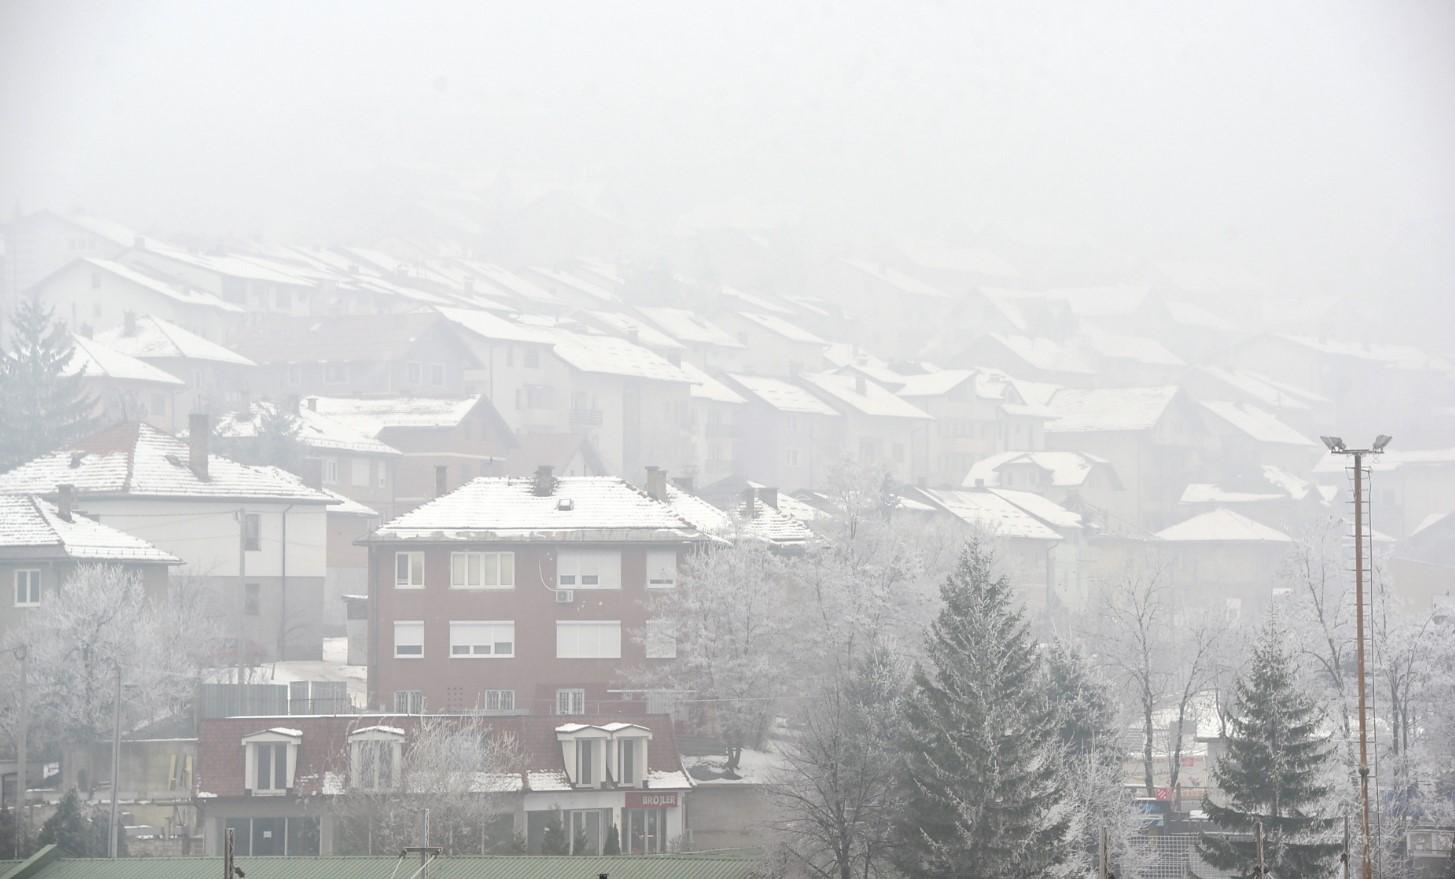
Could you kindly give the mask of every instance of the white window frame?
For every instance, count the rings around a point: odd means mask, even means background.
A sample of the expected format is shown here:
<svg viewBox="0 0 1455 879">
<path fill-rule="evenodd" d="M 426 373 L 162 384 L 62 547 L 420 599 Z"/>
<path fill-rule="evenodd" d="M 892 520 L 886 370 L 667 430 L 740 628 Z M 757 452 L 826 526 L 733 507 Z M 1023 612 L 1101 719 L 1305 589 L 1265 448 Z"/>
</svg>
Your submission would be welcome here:
<svg viewBox="0 0 1455 879">
<path fill-rule="evenodd" d="M 406 384 L 417 385 L 422 383 L 422 363 L 415 361 L 410 361 L 406 363 L 405 374 Z"/>
<path fill-rule="evenodd" d="M 556 690 L 555 714 L 559 716 L 576 716 L 585 714 L 586 697 L 584 688 L 561 688 Z M 563 698 L 566 702 L 565 706 L 566 710 L 562 710 Z"/>
<path fill-rule="evenodd" d="M 515 710 L 515 691 L 511 689 L 488 689 L 482 692 L 484 710 L 506 712 Z"/>
<path fill-rule="evenodd" d="M 367 458 L 360 457 L 351 459 L 350 466 L 350 483 L 355 487 L 368 487 L 371 483 L 371 463 Z"/>
<path fill-rule="evenodd" d="M 261 551 L 262 545 L 262 515 L 258 513 L 250 513 L 244 512 L 244 529 L 243 542 L 245 551 Z"/>
<path fill-rule="evenodd" d="M 677 586 L 679 574 L 678 555 L 676 549 L 648 549 L 646 553 L 646 585 L 648 589 L 672 589 Z"/>
<path fill-rule="evenodd" d="M 415 590 L 425 588 L 425 553 L 421 551 L 401 551 L 395 553 L 395 571 L 394 576 L 396 589 L 404 589 Z M 408 558 L 408 576 L 404 582 L 400 582 L 400 560 Z M 418 567 L 419 581 L 414 581 L 414 561 L 418 559 Z"/>
<path fill-rule="evenodd" d="M 322 460 L 322 480 L 325 484 L 334 485 L 339 484 L 339 459 L 335 457 L 324 457 Z"/>
<path fill-rule="evenodd" d="M 393 694 L 393 713 L 409 715 L 424 713 L 424 704 L 425 700 L 424 691 L 419 689 L 410 690 L 395 690 Z M 401 696 L 404 705 L 401 709 Z"/>
<path fill-rule="evenodd" d="M 557 620 L 556 625 L 556 659 L 582 659 L 593 660 L 621 658 L 621 620 Z M 594 631 L 590 649 L 582 643 L 580 632 Z"/>
<path fill-rule="evenodd" d="M 449 654 L 450 659 L 511 659 L 516 657 L 515 623 L 513 620 L 451 620 L 449 624 L 450 633 Z M 468 640 L 464 637 L 471 627 L 487 627 L 496 627 L 495 635 L 487 643 Z M 507 641 L 497 636 L 504 627 L 509 627 L 509 640 Z M 500 644 L 510 644 L 509 652 L 498 652 Z M 456 648 L 465 648 L 465 652 L 458 652 Z"/>
<path fill-rule="evenodd" d="M 646 621 L 643 635 L 645 658 L 650 659 L 676 659 L 677 653 L 675 627 L 670 620 L 657 619 Z"/>
<path fill-rule="evenodd" d="M 350 761 L 349 785 L 351 789 L 369 791 L 384 791 L 398 789 L 402 756 L 403 736 L 397 732 L 380 729 L 363 729 L 349 735 Z M 380 765 L 382 761 L 377 759 L 377 752 L 388 753 L 387 777 L 381 778 Z"/>
<path fill-rule="evenodd" d="M 462 551 L 450 553 L 450 588 L 457 590 L 514 590 L 515 560 L 513 551 Z M 478 584 L 469 584 L 469 567 L 470 557 L 479 557 L 478 568 L 480 579 Z M 494 564 L 496 584 L 487 584 L 485 574 L 489 563 Z M 509 579 L 506 583 L 505 570 L 507 563 L 509 568 Z M 464 583 L 457 579 L 457 574 L 463 574 Z M 463 564 L 462 570 L 456 567 Z"/>
<path fill-rule="evenodd" d="M 302 738 L 296 731 L 279 728 L 266 730 L 243 737 L 241 741 L 244 747 L 244 787 L 252 796 L 282 796 L 294 788 L 297 765 L 297 752 Z M 260 786 L 257 779 L 261 750 L 267 746 L 270 760 L 266 786 Z M 284 762 L 283 773 L 284 787 L 276 787 L 278 773 L 276 769 L 275 755 L 282 752 Z"/>
<path fill-rule="evenodd" d="M 398 659 L 422 659 L 425 654 L 425 633 L 423 620 L 396 620 L 393 624 L 393 658 Z M 419 634 L 418 647 L 419 653 L 400 653 L 400 631 L 401 627 L 413 628 L 417 627 Z M 405 646 L 413 647 L 417 645 L 407 642 Z"/>
<path fill-rule="evenodd" d="M 14 607 L 39 607 L 43 599 L 43 582 L 41 569 L 15 569 L 13 576 L 13 591 Z M 22 579 L 27 583 L 26 594 L 22 601 Z"/>
<path fill-rule="evenodd" d="M 562 589 L 581 590 L 619 590 L 621 586 L 621 554 L 619 550 L 609 549 L 563 549 L 557 552 L 556 571 L 557 587 Z"/>
</svg>

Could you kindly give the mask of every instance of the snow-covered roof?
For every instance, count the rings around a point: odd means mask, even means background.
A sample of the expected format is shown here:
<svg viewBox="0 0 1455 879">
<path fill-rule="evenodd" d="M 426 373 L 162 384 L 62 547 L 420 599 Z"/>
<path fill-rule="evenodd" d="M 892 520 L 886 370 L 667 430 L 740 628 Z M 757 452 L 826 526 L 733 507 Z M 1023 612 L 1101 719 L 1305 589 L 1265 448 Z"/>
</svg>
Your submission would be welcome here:
<svg viewBox="0 0 1455 879">
<path fill-rule="evenodd" d="M 1039 519 L 1057 528 L 1069 529 L 1082 528 L 1083 520 L 1080 514 L 1066 508 L 1043 496 L 1033 492 L 1005 489 L 988 489 L 991 493 L 1011 503 Z"/>
<path fill-rule="evenodd" d="M 1062 539 L 1056 531 L 1040 519 L 998 493 L 989 491 L 921 489 L 922 494 L 965 523 L 1002 537 L 1052 541 Z"/>
<path fill-rule="evenodd" d="M 725 284 L 721 286 L 721 295 L 745 304 L 756 311 L 784 315 L 792 315 L 794 310 L 774 299 L 764 296 L 749 293 L 740 289 Z"/>
<path fill-rule="evenodd" d="M 997 254 L 989 250 L 919 242 L 901 244 L 900 248 L 911 261 L 926 268 L 940 269 L 1004 279 L 1013 279 L 1020 276 L 1020 271 Z"/>
<path fill-rule="evenodd" d="M 1394 369 L 1420 371 L 1455 372 L 1455 364 L 1414 346 L 1382 343 L 1370 343 L 1322 338 L 1292 334 L 1277 334 L 1278 338 L 1321 353 L 1372 361 Z"/>
<path fill-rule="evenodd" d="M 400 456 L 401 452 L 351 424 L 301 405 L 299 411 L 288 418 L 296 429 L 295 437 L 299 443 L 314 449 L 345 451 L 365 454 Z M 257 436 L 265 418 L 274 417 L 278 408 L 268 400 L 251 403 L 249 412 L 232 412 L 220 416 L 213 432 L 218 436 L 230 438 L 249 438 Z"/>
<path fill-rule="evenodd" d="M 537 495 L 535 477 L 480 477 L 391 521 L 376 531 L 373 540 L 519 541 L 528 539 L 630 541 L 696 541 L 704 538 L 702 532 L 667 505 L 617 477 L 562 477 L 555 480 L 550 495 Z"/>
<path fill-rule="evenodd" d="M 1369 455 L 1364 458 L 1365 466 L 1384 471 L 1413 466 L 1446 466 L 1455 465 L 1455 447 L 1435 449 L 1409 450 L 1392 449 L 1377 455 Z M 1341 473 L 1352 466 L 1352 461 L 1348 456 L 1327 453 L 1314 465 L 1314 473 Z"/>
<path fill-rule="evenodd" d="M 1145 305 L 1150 292 L 1149 286 L 1138 284 L 1120 284 L 1054 289 L 1042 295 L 1063 302 L 1076 317 L 1089 318 L 1135 316 Z"/>
<path fill-rule="evenodd" d="M 138 234 L 134 229 L 116 221 L 83 213 L 64 214 L 64 219 L 83 229 L 118 245 L 131 247 L 135 242 Z"/>
<path fill-rule="evenodd" d="M 123 422 L 60 449 L 47 453 L 0 476 L 0 491 L 53 495 L 60 484 L 74 484 L 78 495 L 116 495 L 170 498 L 210 498 L 284 500 L 299 503 L 332 504 L 330 497 L 305 485 L 300 478 L 276 468 L 241 464 L 217 455 L 209 455 L 207 478 L 197 475 L 189 465 L 188 444 L 145 423 Z"/>
<path fill-rule="evenodd" d="M 899 396 L 909 398 L 942 396 L 949 393 L 966 381 L 978 376 L 976 371 L 967 369 L 943 369 L 930 372 L 899 375 L 899 386 L 896 392 Z M 980 389 L 977 382 L 977 395 Z"/>
<path fill-rule="evenodd" d="M 479 277 L 503 292 L 538 305 L 555 305 L 561 301 L 552 293 L 534 280 L 508 270 L 498 265 L 471 260 L 457 260 L 460 264 Z"/>
<path fill-rule="evenodd" d="M 599 334 L 579 333 L 561 329 L 538 329 L 553 345 L 555 354 L 572 367 L 582 372 L 613 375 L 667 382 L 691 383 L 691 379 L 679 368 L 661 356 L 641 346 L 619 337 Z"/>
<path fill-rule="evenodd" d="M 752 312 L 739 312 L 742 318 L 758 326 L 793 342 L 815 345 L 824 345 L 828 344 L 825 340 L 775 314 Z"/>
<path fill-rule="evenodd" d="M 238 255 L 193 253 L 169 246 L 148 242 L 145 251 L 185 264 L 221 275 L 255 281 L 303 286 L 313 286 L 313 281 L 263 258 Z"/>
<path fill-rule="evenodd" d="M 1253 371 L 1215 366 L 1198 367 L 1198 371 L 1222 383 L 1228 387 L 1276 410 L 1292 409 L 1299 411 L 1309 411 L 1319 404 L 1328 403 L 1327 399 L 1311 391 L 1293 386 Z"/>
<path fill-rule="evenodd" d="M 1200 405 L 1215 416 L 1256 441 L 1269 444 L 1315 447 L 1313 442 L 1269 412 L 1250 404 L 1222 401 L 1201 401 Z"/>
<path fill-rule="evenodd" d="M 332 498 L 334 502 L 328 509 L 328 515 L 340 515 L 370 518 L 378 518 L 381 514 L 372 508 L 344 495 L 323 487 L 322 492 Z"/>
<path fill-rule="evenodd" d="M 696 496 L 668 485 L 668 502 L 672 509 L 703 533 L 725 539 L 739 538 L 761 541 L 777 547 L 794 547 L 803 546 L 815 540 L 815 534 L 802 520 L 758 498 L 750 512 L 744 499 L 732 512 L 725 511 Z M 785 494 L 779 494 L 779 504 L 781 508 Z"/>
<path fill-rule="evenodd" d="M 180 564 L 181 560 L 136 537 L 75 513 L 67 521 L 54 505 L 35 495 L 0 494 L 0 558 L 32 557 L 36 556 L 69 558 L 74 560 Z"/>
<path fill-rule="evenodd" d="M 168 373 L 141 360 L 113 349 L 99 342 L 77 335 L 72 335 L 74 352 L 64 371 L 68 375 L 80 375 L 90 378 L 100 378 L 174 386 L 184 386 L 185 382 Z"/>
<path fill-rule="evenodd" d="M 1155 536 L 1166 541 L 1181 542 L 1224 542 L 1291 543 L 1291 539 L 1285 534 L 1231 510 L 1219 508 L 1208 512 L 1199 514 L 1156 532 Z"/>
<path fill-rule="evenodd" d="M 532 271 L 563 286 L 603 303 L 615 303 L 621 301 L 616 292 L 603 285 L 567 270 L 560 270 L 538 267 L 533 267 Z"/>
<path fill-rule="evenodd" d="M 1030 464 L 1047 471 L 1051 476 L 1050 484 L 1057 487 L 1070 487 L 1082 485 L 1094 469 L 1099 466 L 1109 466 L 1105 460 L 1085 453 L 1070 451 L 1008 451 L 979 460 L 972 465 L 962 484 L 968 488 L 982 484 L 986 487 L 997 487 L 1001 480 L 1000 471 L 1004 466 L 1018 464 Z"/>
<path fill-rule="evenodd" d="M 304 399 L 305 407 L 313 409 L 359 434 L 375 438 L 383 430 L 391 428 L 450 428 L 459 425 L 479 403 L 481 398 L 477 395 L 463 398 L 396 397 L 309 397 Z"/>
<path fill-rule="evenodd" d="M 877 383 L 838 373 L 811 373 L 802 375 L 801 379 L 838 403 L 864 415 L 875 417 L 930 420 L 931 416 Z"/>
<path fill-rule="evenodd" d="M 681 350 L 684 346 L 649 323 L 624 312 L 600 310 L 593 310 L 585 313 L 595 322 L 609 331 L 627 338 L 648 348 L 660 350 Z"/>
<path fill-rule="evenodd" d="M 1027 364 L 1037 369 L 1053 372 L 1077 374 L 1092 374 L 1096 371 L 1077 351 L 1051 339 L 1014 334 L 990 333 L 988 337 L 1001 345 Z"/>
<path fill-rule="evenodd" d="M 1146 337 L 1112 334 L 1088 328 L 1082 331 L 1082 335 L 1090 349 L 1101 358 L 1133 361 L 1139 363 L 1156 366 L 1180 367 L 1185 365 L 1184 361 L 1157 341 Z"/>
<path fill-rule="evenodd" d="M 1154 386 L 1123 388 L 1063 388 L 1055 392 L 1048 405 L 1054 417 L 1044 428 L 1049 432 L 1121 432 L 1151 430 L 1162 417 L 1179 390 L 1174 386 Z"/>
<path fill-rule="evenodd" d="M 1163 303 L 1167 313 L 1174 322 L 1187 326 L 1223 332 L 1232 332 L 1237 329 L 1234 325 L 1216 314 L 1195 303 L 1180 300 L 1168 299 Z"/>
<path fill-rule="evenodd" d="M 785 380 L 772 377 L 747 375 L 733 373 L 728 377 L 746 392 L 769 406 L 782 412 L 837 416 L 837 411 L 804 388 Z"/>
<path fill-rule="evenodd" d="M 844 259 L 845 264 L 903 293 L 924 298 L 947 300 L 950 295 L 938 288 L 913 276 L 888 266 L 861 259 Z"/>
<path fill-rule="evenodd" d="M 689 393 L 692 398 L 730 404 L 744 404 L 748 401 L 726 385 L 695 365 L 684 361 L 678 367 L 693 383 Z"/>
<path fill-rule="evenodd" d="M 201 306 L 233 313 L 244 313 L 245 309 L 209 293 L 177 285 L 145 273 L 145 269 L 126 265 L 115 261 L 88 257 L 83 261 L 93 267 L 107 272 L 181 304 Z"/>
<path fill-rule="evenodd" d="M 435 309 L 443 316 L 455 324 L 482 338 L 490 340 L 542 344 L 550 344 L 550 340 L 537 330 L 506 319 L 489 311 L 448 307 L 440 307 Z"/>
<path fill-rule="evenodd" d="M 112 349 L 139 359 L 189 359 L 245 366 L 256 366 L 253 361 L 222 346 L 195 334 L 169 321 L 149 315 L 142 315 L 135 318 L 134 326 L 129 333 L 127 327 L 117 327 L 99 334 L 96 338 Z"/>
<path fill-rule="evenodd" d="M 656 306 L 652 307 L 642 307 L 638 309 L 645 317 L 674 339 L 689 345 L 709 345 L 723 348 L 740 349 L 746 347 L 737 338 L 716 324 L 686 309 Z"/>
</svg>

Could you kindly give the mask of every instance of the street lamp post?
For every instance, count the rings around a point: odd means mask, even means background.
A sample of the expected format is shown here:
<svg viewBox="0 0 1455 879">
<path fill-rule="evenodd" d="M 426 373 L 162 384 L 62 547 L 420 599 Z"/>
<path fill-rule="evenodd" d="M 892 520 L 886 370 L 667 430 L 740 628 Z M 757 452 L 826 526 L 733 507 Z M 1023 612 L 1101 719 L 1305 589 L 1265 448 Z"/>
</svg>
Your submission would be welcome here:
<svg viewBox="0 0 1455 879">
<path fill-rule="evenodd" d="M 1356 623 L 1356 650 L 1359 746 L 1359 766 L 1362 846 L 1361 879 L 1372 879 L 1373 871 L 1371 845 L 1367 716 L 1364 598 L 1364 535 L 1363 458 L 1367 455 L 1381 454 L 1392 438 L 1387 435 L 1379 435 L 1369 449 L 1349 449 L 1340 437 L 1324 436 L 1320 438 L 1332 454 L 1352 456 L 1354 472 Z"/>
</svg>

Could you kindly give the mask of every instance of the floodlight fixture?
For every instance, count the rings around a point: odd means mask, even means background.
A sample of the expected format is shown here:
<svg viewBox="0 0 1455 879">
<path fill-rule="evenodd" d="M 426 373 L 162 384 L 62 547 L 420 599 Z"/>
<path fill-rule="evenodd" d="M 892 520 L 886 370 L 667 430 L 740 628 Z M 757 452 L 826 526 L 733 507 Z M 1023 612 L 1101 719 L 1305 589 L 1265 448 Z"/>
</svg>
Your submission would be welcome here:
<svg viewBox="0 0 1455 879">
<path fill-rule="evenodd" d="M 1372 451 L 1377 453 L 1382 452 L 1392 439 L 1391 435 L 1381 435 L 1377 436 L 1372 447 Z"/>
<path fill-rule="evenodd" d="M 1332 436 L 1321 436 L 1320 438 L 1330 452 L 1338 452 L 1343 451 L 1346 447 L 1344 442 L 1340 437 Z"/>
</svg>

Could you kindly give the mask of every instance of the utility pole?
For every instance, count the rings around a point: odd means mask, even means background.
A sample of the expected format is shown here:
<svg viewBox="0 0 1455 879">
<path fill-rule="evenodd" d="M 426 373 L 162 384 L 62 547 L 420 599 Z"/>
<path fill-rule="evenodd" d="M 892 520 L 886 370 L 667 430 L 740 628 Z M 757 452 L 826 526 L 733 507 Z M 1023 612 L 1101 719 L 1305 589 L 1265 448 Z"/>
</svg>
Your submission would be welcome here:
<svg viewBox="0 0 1455 879">
<path fill-rule="evenodd" d="M 1366 668 L 1365 603 L 1364 510 L 1365 506 L 1363 460 L 1365 455 L 1381 454 L 1392 438 L 1387 435 L 1379 435 L 1369 449 L 1349 449 L 1340 437 L 1325 436 L 1320 438 L 1332 454 L 1351 456 L 1353 460 L 1355 529 L 1356 649 L 1359 750 L 1359 764 L 1362 854 L 1360 879 L 1373 879 L 1369 785 L 1367 695 Z"/>
<path fill-rule="evenodd" d="M 228 827 L 225 832 L 223 859 L 224 873 L 224 879 L 234 879 L 234 847 L 235 843 L 234 834 L 234 828 Z"/>
<path fill-rule="evenodd" d="M 1255 875 L 1261 879 L 1267 879 L 1268 875 L 1266 867 L 1264 851 L 1263 823 L 1260 819 L 1255 825 L 1256 853 L 1256 870 Z"/>
<path fill-rule="evenodd" d="M 116 678 L 114 695 L 111 781 L 109 822 L 108 857 L 114 859 L 118 856 L 118 798 L 120 778 L 121 705 L 122 683 L 122 669 L 119 661 L 116 665 Z"/>
<path fill-rule="evenodd" d="M 19 663 L 19 714 L 16 740 L 17 762 L 17 785 L 15 823 L 15 857 L 18 861 L 24 857 L 22 851 L 28 819 L 27 802 L 28 773 L 27 760 L 27 744 L 29 717 L 28 662 L 28 647 L 22 643 L 13 649 Z"/>
</svg>

